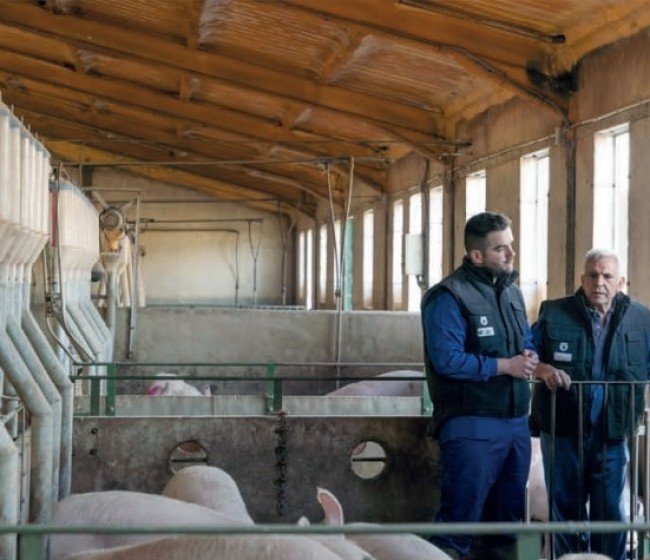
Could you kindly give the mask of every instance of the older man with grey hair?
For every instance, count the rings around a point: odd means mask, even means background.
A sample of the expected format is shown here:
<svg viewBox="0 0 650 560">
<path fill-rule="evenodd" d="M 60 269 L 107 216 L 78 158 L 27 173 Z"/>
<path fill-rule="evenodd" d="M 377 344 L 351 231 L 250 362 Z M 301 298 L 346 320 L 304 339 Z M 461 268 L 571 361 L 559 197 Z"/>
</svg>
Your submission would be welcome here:
<svg viewBox="0 0 650 560">
<path fill-rule="evenodd" d="M 534 432 L 539 430 L 547 486 L 550 490 L 551 521 L 622 521 L 626 518 L 622 499 L 629 456 L 627 438 L 638 428 L 644 408 L 644 386 L 650 370 L 650 312 L 646 306 L 621 292 L 626 282 L 619 270 L 619 258 L 609 250 L 591 249 L 585 256 L 580 288 L 573 295 L 541 303 L 538 321 L 533 326 L 533 340 L 541 360 L 533 375 L 543 382 L 535 384 L 532 403 L 531 426 Z M 598 552 L 617 560 L 626 559 L 625 533 L 554 534 L 554 549 L 556 557 L 569 552 Z"/>
</svg>

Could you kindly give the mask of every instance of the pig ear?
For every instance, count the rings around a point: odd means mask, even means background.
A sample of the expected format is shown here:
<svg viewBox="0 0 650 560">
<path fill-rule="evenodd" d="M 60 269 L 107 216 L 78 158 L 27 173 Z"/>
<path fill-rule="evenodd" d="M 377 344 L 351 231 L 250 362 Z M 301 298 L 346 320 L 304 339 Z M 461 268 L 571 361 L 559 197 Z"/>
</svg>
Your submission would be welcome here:
<svg viewBox="0 0 650 560">
<path fill-rule="evenodd" d="M 321 488 L 317 488 L 317 499 L 323 509 L 325 516 L 323 523 L 326 525 L 332 525 L 339 526 L 344 524 L 344 517 L 342 507 L 338 500 L 330 491 Z"/>
<path fill-rule="evenodd" d="M 159 383 L 155 383 L 148 388 L 146 392 L 146 395 L 151 396 L 155 396 L 160 395 L 163 391 L 163 386 Z"/>
<path fill-rule="evenodd" d="M 306 516 L 302 516 L 298 519 L 297 524 L 298 526 L 302 527 L 306 527 L 310 526 L 310 522 Z"/>
</svg>

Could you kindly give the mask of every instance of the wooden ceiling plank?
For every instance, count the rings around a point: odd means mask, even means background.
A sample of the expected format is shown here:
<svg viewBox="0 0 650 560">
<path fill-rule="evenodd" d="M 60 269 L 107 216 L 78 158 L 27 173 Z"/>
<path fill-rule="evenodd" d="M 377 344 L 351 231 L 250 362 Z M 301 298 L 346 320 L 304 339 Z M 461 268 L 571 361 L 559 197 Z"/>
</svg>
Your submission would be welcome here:
<svg viewBox="0 0 650 560">
<path fill-rule="evenodd" d="M 37 75 L 45 77 L 53 74 L 51 79 L 57 81 L 66 80 L 62 83 L 68 83 L 85 77 L 75 73 L 66 75 L 65 69 L 51 63 L 48 70 L 47 61 L 34 59 L 28 55 L 27 56 L 17 53 L 10 58 L 16 58 L 12 65 L 7 64 L 7 68 L 19 72 L 28 72 L 29 76 L 33 77 Z M 436 139 L 440 139 L 442 145 L 446 146 L 450 141 L 432 133 L 422 133 L 397 125 L 383 126 L 387 134 L 396 133 L 401 141 L 416 144 L 419 150 L 430 156 L 435 154 L 435 150 L 427 151 L 422 146 L 431 146 Z M 245 114 L 225 108 L 215 107 L 215 111 L 220 111 L 212 121 L 218 120 L 221 126 L 229 126 L 231 130 L 240 130 L 247 125 L 236 119 L 237 115 L 244 119 L 256 118 L 249 114 Z M 137 98 L 136 93 L 141 90 L 139 86 L 131 85 L 127 95 L 120 97 L 123 101 L 125 96 L 131 99 Z M 98 85 L 90 91 L 98 94 L 100 90 L 104 95 L 108 94 L 109 90 Z M 113 85 L 113 90 L 120 88 L 119 81 L 103 78 L 108 82 Z M 182 109 L 183 105 L 177 105 L 169 114 L 178 114 Z M 275 126 L 275 121 L 264 120 L 257 116 L 265 126 L 270 122 Z M 183 82 L 192 80 L 184 74 Z M 263 130 L 263 126 L 255 126 L 256 130 Z M 206 116 L 202 115 L 199 120 L 204 121 Z M 39 63 L 44 66 L 31 68 Z M 350 155 L 360 156 L 360 154 L 351 153 Z M 97 81 L 102 78 L 92 77 Z M 152 90 L 146 90 L 150 95 Z M 0 31 L 3 25 L 0 24 Z M 150 105 L 157 108 L 157 105 Z M 26 62 L 31 60 L 33 63 Z M 163 97 L 167 99 L 168 95 Z M 16 48 L 20 48 L 19 44 Z"/>
<path fill-rule="evenodd" d="M 245 131 L 255 131 L 257 140 L 271 142 L 283 142 L 295 145 L 302 145 L 305 137 L 297 138 L 293 132 L 277 124 L 255 117 L 220 108 L 211 107 L 205 104 L 194 103 L 190 104 L 152 91 L 143 90 L 130 85 L 91 76 L 70 76 L 70 70 L 22 56 L 0 51 L 0 68 L 11 71 L 15 76 L 23 76 L 35 81 L 44 80 L 55 86 L 68 83 L 75 90 L 104 99 L 114 100 L 125 104 L 137 106 L 148 111 L 155 110 L 173 119 L 181 115 L 189 122 L 205 124 L 238 132 Z M 351 155 L 361 158 L 376 158 L 376 153 L 356 144 L 346 144 L 344 155 Z M 313 135 L 313 140 L 333 143 L 329 137 Z M 333 155 L 320 150 L 314 150 L 319 156 L 330 157 Z M 418 133 L 417 137 L 426 137 Z"/>
<path fill-rule="evenodd" d="M 260 158 L 262 167 L 269 157 L 249 148 L 255 145 L 249 143 L 235 145 L 222 145 L 184 138 L 178 138 L 169 131 L 170 126 L 180 127 L 183 120 L 169 123 L 169 119 L 159 116 L 155 113 L 147 113 L 147 120 L 138 118 L 146 113 L 139 111 L 123 114 L 115 112 L 121 108 L 111 105 L 102 113 L 93 114 L 86 111 L 77 109 L 62 101 L 54 87 L 47 87 L 40 93 L 32 92 L 28 95 L 19 95 L 15 97 L 11 88 L 5 90 L 6 101 L 10 103 L 20 103 L 16 107 L 52 117 L 64 118 L 89 131 L 94 127 L 95 133 L 102 138 L 145 140 L 164 146 L 169 152 L 193 154 L 203 159 L 243 160 Z M 387 168 L 377 172 L 360 163 L 359 175 L 365 182 L 381 191 L 387 180 Z M 303 157 L 314 159 L 327 159 L 325 154 L 317 152 L 305 152 Z M 314 170 L 311 178 L 304 177 L 300 179 L 312 183 L 319 178 L 319 172 Z M 275 166 L 286 166 L 287 172 L 291 163 L 271 162 Z M 89 102 L 81 100 L 77 105 L 89 105 Z M 35 117 L 34 124 L 45 125 Z M 7 76 L 0 72 L 0 83 Z M 301 166 L 298 170 L 303 171 L 308 168 Z M 86 133 L 86 140 L 93 139 Z M 118 123 L 115 117 L 121 117 Z M 47 132 L 51 137 L 53 132 Z M 296 169 L 294 165 L 293 178 Z"/>
<path fill-rule="evenodd" d="M 425 132 L 435 131 L 437 120 L 431 112 L 340 87 L 318 84 L 304 77 L 238 60 L 217 54 L 198 51 L 152 36 L 148 36 L 125 29 L 69 15 L 56 15 L 19 0 L 3 0 L 0 4 L 0 20 L 6 24 L 19 25 L 47 36 L 58 36 L 67 41 L 73 41 L 85 46 L 101 47 L 112 52 L 119 52 L 138 58 L 144 58 L 157 63 L 240 84 L 252 89 L 279 95 L 285 98 L 308 103 L 332 110 L 359 116 L 369 120 Z"/>
<path fill-rule="evenodd" d="M 556 111 L 564 121 L 568 112 L 568 101 L 548 92 L 543 92 L 529 83 L 525 71 L 531 59 L 543 65 L 547 64 L 555 50 L 544 46 L 544 41 L 537 39 L 533 42 L 536 46 L 531 53 L 532 58 L 527 58 L 525 50 L 515 50 L 517 59 L 495 57 L 491 52 L 489 43 L 477 42 L 468 28 L 464 33 L 457 32 L 448 36 L 449 30 L 441 27 L 435 27 L 435 39 L 427 39 L 431 34 L 430 27 L 418 32 L 422 25 L 404 29 L 403 19 L 399 19 L 399 9 L 408 10 L 409 6 L 388 5 L 386 0 L 382 0 L 383 10 L 376 10 L 370 18 L 363 15 L 369 12 L 363 9 L 359 2 L 331 2 L 324 6 L 319 0 L 278 0 L 297 10 L 306 10 L 330 17 L 338 18 L 343 22 L 365 28 L 376 28 L 376 32 L 385 37 L 397 35 L 402 43 L 420 44 L 424 42 L 445 52 L 447 56 L 473 76 L 478 74 L 498 89 L 506 89 L 532 101 L 548 110 Z M 441 135 L 450 137 L 459 118 L 445 113 L 447 121 L 440 131 Z M 431 12 L 424 12 L 436 17 L 449 18 L 446 14 Z M 419 152 L 428 157 L 422 145 L 415 142 Z M 476 22 L 465 21 L 462 25 L 478 27 Z M 421 10 L 420 19 L 426 19 Z M 522 41 L 530 42 L 528 38 L 521 38 Z M 485 28 L 481 37 L 485 39 Z M 419 34 L 426 31 L 426 36 Z"/>
<path fill-rule="evenodd" d="M 128 158 L 123 158 L 124 169 L 128 173 L 182 187 L 204 192 L 216 197 L 229 198 L 245 198 L 251 201 L 246 204 L 268 211 L 278 212 L 278 204 L 263 200 L 269 198 L 256 190 L 247 189 L 238 185 L 221 182 L 179 169 L 167 167 L 147 166 L 133 166 L 127 170 Z M 114 164 L 116 154 L 91 147 L 85 147 L 80 157 L 79 146 L 75 144 L 67 144 L 63 142 L 56 142 L 56 151 L 51 151 L 54 157 L 63 160 L 63 163 L 76 166 L 91 162 L 109 165 Z M 292 212 L 296 210 L 296 206 L 300 206 L 301 211 L 313 216 L 316 206 L 307 204 L 303 201 L 297 201 L 293 200 Z M 284 204 L 288 204 L 285 197 L 278 197 L 279 200 L 285 198 Z"/>
<path fill-rule="evenodd" d="M 325 190 L 322 184 L 318 182 L 320 172 L 303 166 L 291 166 L 287 164 L 278 164 L 272 166 L 278 173 L 268 173 L 252 164 L 239 166 L 241 173 L 252 176 L 257 172 L 260 177 L 276 182 L 291 185 L 316 197 L 322 199 L 326 197 Z M 47 142 L 48 149 L 55 147 L 63 140 L 57 139 L 57 131 L 66 126 L 70 127 L 66 114 L 45 117 L 41 114 L 22 110 L 19 114 L 28 118 L 30 123 L 39 125 L 39 129 L 44 136 L 51 138 Z M 82 142 L 77 143 L 81 146 L 93 145 L 97 142 L 95 130 L 94 137 L 83 133 L 93 129 L 77 124 L 76 129 L 85 137 Z M 227 181 L 221 173 L 220 180 L 226 182 L 241 184 L 231 175 Z M 194 152 L 204 157 L 210 157 L 210 154 L 198 150 Z M 133 145 L 128 138 L 124 137 L 121 141 Z M 114 138 L 111 144 L 120 143 L 120 138 Z M 183 159 L 175 158 L 174 163 L 182 163 Z M 70 144 L 67 140 L 62 142 Z M 338 206 L 342 201 L 337 201 Z M 188 163 L 193 162 L 189 158 Z M 161 143 L 165 140 L 161 138 Z"/>
<path fill-rule="evenodd" d="M 320 0 L 272 0 L 294 9 L 318 14 L 322 17 L 336 18 L 345 23 L 358 25 L 369 32 L 374 31 L 424 44 L 437 48 L 457 49 L 478 55 L 485 59 L 507 65 L 525 67 L 527 60 L 545 58 L 547 53 L 544 42 L 533 37 L 514 34 L 504 29 L 488 28 L 477 22 L 463 21 L 445 14 L 426 11 L 400 4 L 395 0 L 374 0 L 372 11 L 366 2 L 324 2 Z"/>
</svg>

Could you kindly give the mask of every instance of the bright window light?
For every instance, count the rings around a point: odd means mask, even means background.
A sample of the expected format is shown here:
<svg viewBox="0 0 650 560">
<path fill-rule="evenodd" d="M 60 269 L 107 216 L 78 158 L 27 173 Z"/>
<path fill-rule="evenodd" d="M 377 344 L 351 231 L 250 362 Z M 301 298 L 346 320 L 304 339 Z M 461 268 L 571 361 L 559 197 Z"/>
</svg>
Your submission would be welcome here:
<svg viewBox="0 0 650 560">
<path fill-rule="evenodd" d="M 311 309 L 313 306 L 313 262 L 314 244 L 313 240 L 314 234 L 313 229 L 306 230 L 305 247 L 305 270 L 304 274 L 305 280 L 305 305 L 307 309 Z"/>
<path fill-rule="evenodd" d="M 422 197 L 420 193 L 416 193 L 409 197 L 409 234 L 422 234 Z M 419 311 L 421 298 L 422 294 L 421 289 L 418 283 L 418 279 L 416 275 L 408 275 L 407 293 L 408 311 Z"/>
<path fill-rule="evenodd" d="M 532 320 L 537 317 L 539 306 L 547 295 L 548 216 L 549 180 L 549 153 L 545 150 L 522 157 L 520 161 L 520 204 L 519 265 L 519 282 L 526 305 L 528 317 Z"/>
<path fill-rule="evenodd" d="M 363 217 L 363 280 L 362 284 L 363 290 L 363 304 L 364 308 L 371 309 L 373 305 L 374 266 L 374 212 L 372 209 L 364 212 Z"/>
<path fill-rule="evenodd" d="M 319 303 L 325 304 L 327 299 L 327 286 L 328 264 L 328 253 L 329 249 L 328 238 L 328 224 L 321 224 L 319 231 Z"/>
<path fill-rule="evenodd" d="M 402 200 L 397 200 L 393 203 L 392 244 L 392 305 L 393 309 L 398 310 L 402 309 L 403 301 L 402 293 L 403 287 L 403 270 L 402 266 L 403 256 L 403 233 L 404 227 L 403 223 L 404 215 L 404 204 Z"/>
<path fill-rule="evenodd" d="M 627 276 L 629 232 L 628 219 L 629 189 L 629 124 L 623 125 L 597 132 L 594 138 L 594 197 L 593 242 L 594 247 L 616 251 L 619 258 L 619 268 L 622 275 Z"/>
<path fill-rule="evenodd" d="M 465 216 L 467 220 L 476 214 L 486 211 L 486 173 L 484 169 L 480 171 L 466 176 L 466 212 Z"/>
<path fill-rule="evenodd" d="M 439 186 L 429 189 L 429 265 L 428 273 L 429 287 L 439 282 L 442 278 L 443 240 L 443 186 Z"/>
</svg>

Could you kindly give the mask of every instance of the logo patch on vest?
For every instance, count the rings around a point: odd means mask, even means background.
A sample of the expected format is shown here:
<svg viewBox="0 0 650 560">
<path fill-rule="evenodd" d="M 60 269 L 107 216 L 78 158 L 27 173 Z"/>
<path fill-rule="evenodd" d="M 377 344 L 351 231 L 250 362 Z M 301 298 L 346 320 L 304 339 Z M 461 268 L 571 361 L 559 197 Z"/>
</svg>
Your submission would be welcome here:
<svg viewBox="0 0 650 560">
<path fill-rule="evenodd" d="M 560 342 L 558 346 L 558 351 L 554 351 L 553 356 L 553 360 L 561 362 L 571 362 L 573 358 L 572 357 L 572 353 L 568 352 L 569 348 L 569 342 Z"/>
<path fill-rule="evenodd" d="M 479 317 L 478 321 L 481 326 L 477 327 L 477 337 L 481 338 L 486 337 L 495 336 L 495 331 L 493 327 L 489 326 L 489 321 L 488 317 L 483 315 Z"/>
</svg>

